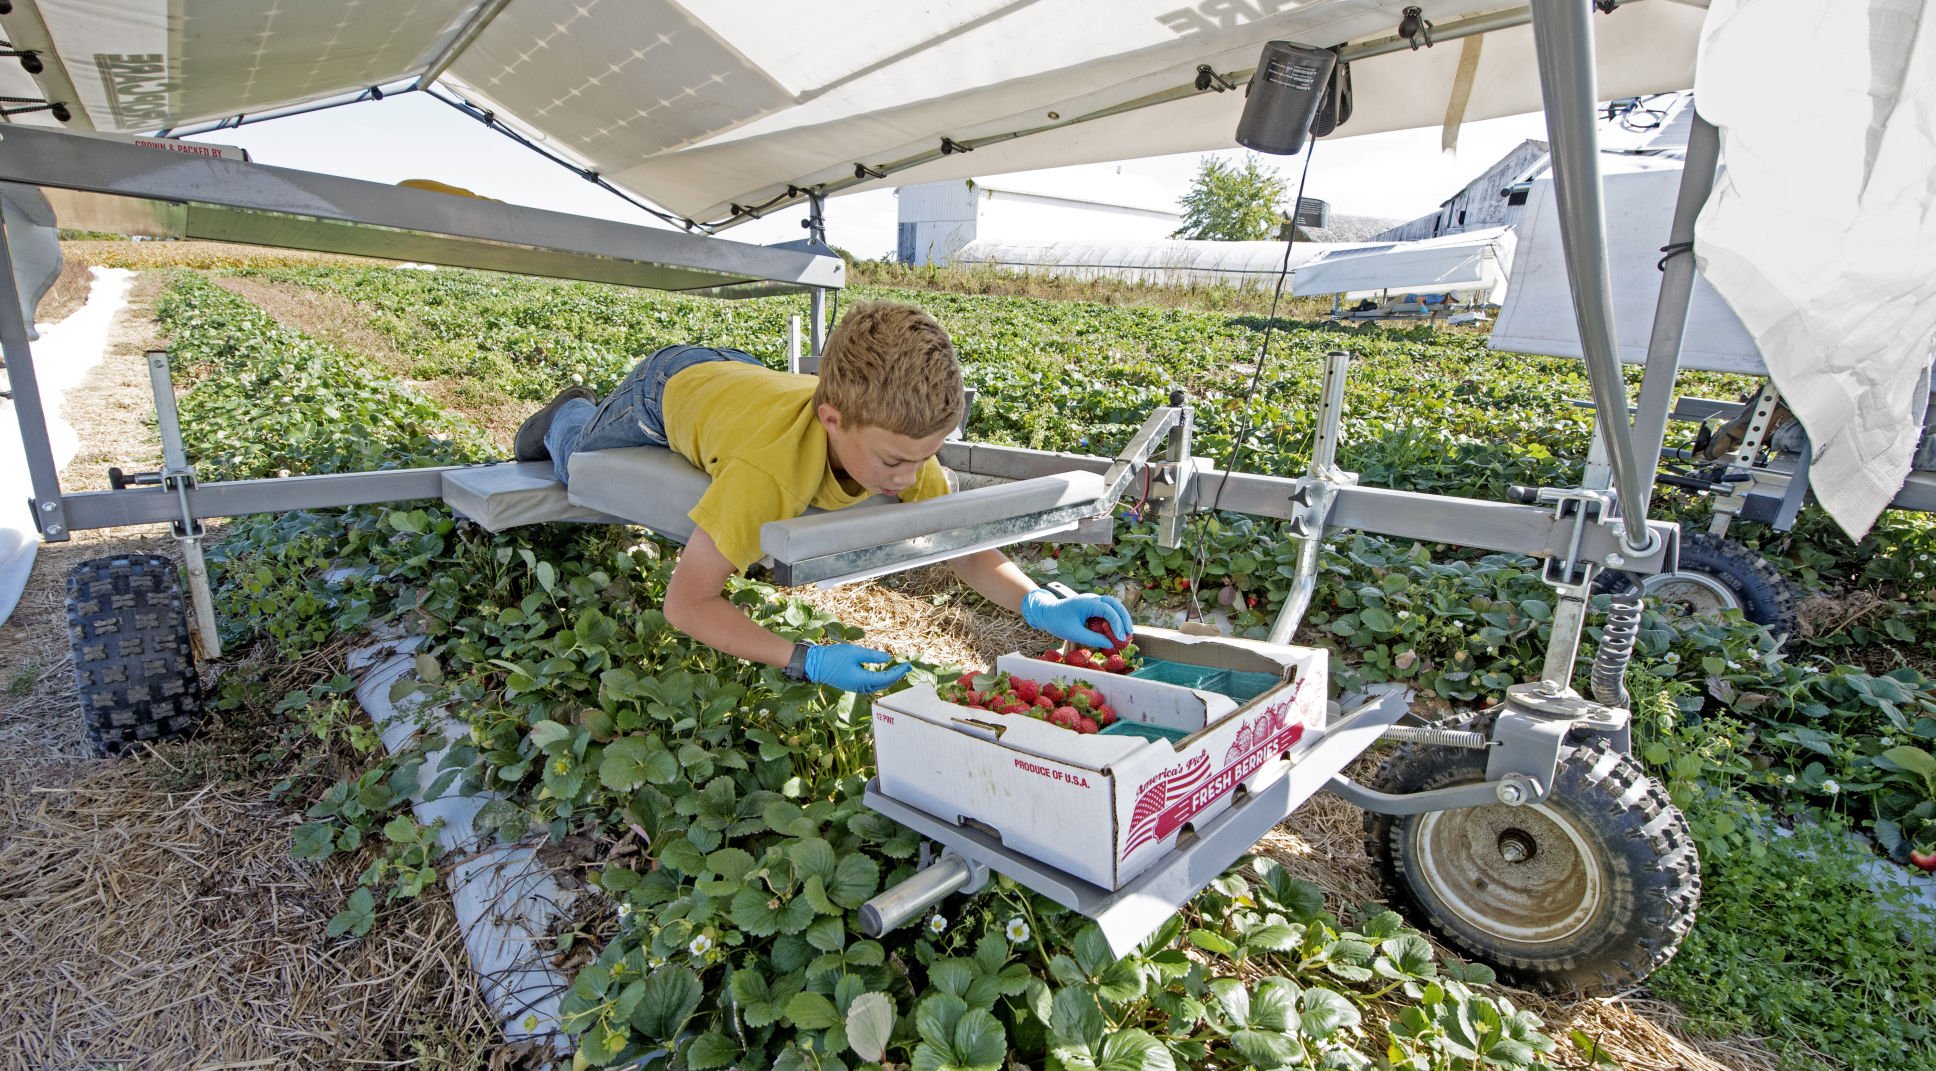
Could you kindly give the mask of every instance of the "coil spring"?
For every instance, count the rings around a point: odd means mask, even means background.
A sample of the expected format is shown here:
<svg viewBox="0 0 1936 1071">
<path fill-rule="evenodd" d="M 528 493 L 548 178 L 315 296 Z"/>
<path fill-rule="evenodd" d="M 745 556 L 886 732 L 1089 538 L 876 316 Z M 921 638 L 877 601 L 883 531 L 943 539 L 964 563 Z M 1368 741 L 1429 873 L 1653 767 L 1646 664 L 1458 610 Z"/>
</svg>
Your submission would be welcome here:
<svg viewBox="0 0 1936 1071">
<path fill-rule="evenodd" d="M 1385 730 L 1384 739 L 1410 743 L 1476 749 L 1482 749 L 1488 746 L 1486 734 L 1474 731 L 1412 726 L 1391 726 Z"/>
<path fill-rule="evenodd" d="M 1630 699 L 1624 685 L 1624 675 L 1632 657 L 1641 618 L 1642 600 L 1638 590 L 1612 594 L 1601 639 L 1592 667 L 1591 685 L 1596 701 L 1609 706 L 1625 707 Z"/>
</svg>

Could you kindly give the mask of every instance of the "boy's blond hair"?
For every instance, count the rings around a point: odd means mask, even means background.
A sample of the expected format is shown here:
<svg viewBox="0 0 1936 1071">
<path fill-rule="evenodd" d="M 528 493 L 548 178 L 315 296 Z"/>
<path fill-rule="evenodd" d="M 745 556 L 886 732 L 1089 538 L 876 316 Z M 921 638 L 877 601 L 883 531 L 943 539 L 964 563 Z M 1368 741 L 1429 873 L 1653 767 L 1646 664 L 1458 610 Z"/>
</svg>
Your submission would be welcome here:
<svg viewBox="0 0 1936 1071">
<path fill-rule="evenodd" d="M 959 424 L 964 408 L 963 385 L 957 356 L 945 330 L 928 314 L 911 305 L 880 301 L 857 305 L 843 318 L 827 340 L 812 403 L 830 405 L 840 413 L 844 428 L 877 427 L 912 438 L 925 438 Z"/>
</svg>

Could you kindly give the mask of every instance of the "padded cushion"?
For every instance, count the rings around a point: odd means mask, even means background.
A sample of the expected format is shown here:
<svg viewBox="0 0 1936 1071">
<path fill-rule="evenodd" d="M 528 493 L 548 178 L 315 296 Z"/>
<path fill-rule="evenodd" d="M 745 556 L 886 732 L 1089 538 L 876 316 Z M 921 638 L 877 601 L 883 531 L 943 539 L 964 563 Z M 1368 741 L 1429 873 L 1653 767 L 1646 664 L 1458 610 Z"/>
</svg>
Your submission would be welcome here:
<svg viewBox="0 0 1936 1071">
<path fill-rule="evenodd" d="M 448 471 L 442 475 L 442 497 L 454 510 L 493 532 L 528 524 L 557 521 L 611 523 L 619 518 L 570 502 L 564 486 L 555 479 L 550 462 L 527 462 L 472 466 Z"/>
</svg>

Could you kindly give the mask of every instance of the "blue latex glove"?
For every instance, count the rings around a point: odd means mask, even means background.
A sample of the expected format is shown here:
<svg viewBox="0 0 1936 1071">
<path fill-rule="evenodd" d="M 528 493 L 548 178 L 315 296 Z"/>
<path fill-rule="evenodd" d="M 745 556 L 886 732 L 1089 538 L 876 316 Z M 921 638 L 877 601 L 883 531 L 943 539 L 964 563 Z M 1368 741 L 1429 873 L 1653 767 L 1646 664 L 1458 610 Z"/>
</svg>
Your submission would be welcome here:
<svg viewBox="0 0 1936 1071">
<path fill-rule="evenodd" d="M 885 652 L 852 644 L 814 645 L 808 650 L 804 669 L 809 681 L 857 693 L 877 692 L 897 682 L 911 670 L 911 664 L 904 663 L 880 670 L 864 668 L 866 663 L 885 663 L 893 661 L 893 656 Z"/>
<path fill-rule="evenodd" d="M 1052 591 L 1039 588 L 1026 594 L 1021 605 L 1022 617 L 1028 625 L 1074 643 L 1107 651 L 1113 646 L 1109 638 L 1089 628 L 1086 622 L 1091 618 L 1100 617 L 1108 620 L 1117 638 L 1127 642 L 1133 634 L 1133 624 L 1127 607 L 1112 595 L 1080 594 L 1061 599 Z"/>
</svg>

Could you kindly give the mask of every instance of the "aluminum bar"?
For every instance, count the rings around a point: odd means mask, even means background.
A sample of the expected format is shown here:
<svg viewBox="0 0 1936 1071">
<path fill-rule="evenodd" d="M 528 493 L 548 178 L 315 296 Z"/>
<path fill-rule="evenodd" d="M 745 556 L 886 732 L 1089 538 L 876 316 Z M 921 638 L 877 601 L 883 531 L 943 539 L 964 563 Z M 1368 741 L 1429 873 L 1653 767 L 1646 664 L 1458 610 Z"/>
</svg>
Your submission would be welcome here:
<svg viewBox="0 0 1936 1071">
<path fill-rule="evenodd" d="M 442 498 L 442 474 L 463 469 L 463 465 L 277 478 L 199 484 L 186 492 L 193 515 L 202 518 L 285 512 L 343 506 Z M 70 494 L 63 500 L 69 527 L 77 530 L 178 521 L 182 514 L 182 501 L 175 490 L 157 487 Z"/>
<path fill-rule="evenodd" d="M 1583 0 L 1534 0 L 1532 22 L 1554 173 L 1554 184 L 1563 248 L 1585 362 L 1596 406 L 1596 421 L 1607 448 L 1615 491 L 1634 520 L 1621 549 L 1637 557 L 1653 547 L 1649 531 L 1642 522 L 1653 474 L 1640 468 L 1631 426 L 1624 416 L 1628 404 L 1617 350 L 1607 259 L 1596 124 L 1597 84 L 1590 5 Z"/>
<path fill-rule="evenodd" d="M 1355 485 L 1334 485 L 1329 526 L 1432 543 L 1451 544 L 1546 559 L 1565 559 L 1573 549 L 1574 521 L 1555 517 L 1552 508 L 1435 495 Z M 1198 474 L 1191 482 L 1201 500 L 1215 493 L 1223 510 L 1286 521 L 1306 511 L 1295 497 L 1316 493 L 1316 480 L 1213 470 Z M 1104 472 L 1112 462 L 1092 456 L 963 443 L 944 443 L 940 453 L 942 464 L 958 471 L 1007 479 L 1021 479 L 1072 471 Z M 1578 545 L 1578 556 L 1603 563 L 1609 554 L 1620 554 L 1623 569 L 1649 575 L 1663 569 L 1669 548 L 1661 544 L 1643 555 L 1624 550 L 1611 524 L 1589 523 Z M 1678 526 L 1665 522 L 1648 522 L 1647 529 L 1666 539 L 1676 537 Z"/>
<path fill-rule="evenodd" d="M 66 541 L 71 523 L 65 512 L 44 409 L 28 338 L 28 327 L 22 307 L 4 222 L 0 222 L 0 351 L 3 355 L 35 499 L 30 505 L 43 540 Z M 17 504 L 0 503 L 0 509 L 17 509 Z"/>
<path fill-rule="evenodd" d="M 10 127 L 0 134 L 0 178 L 46 188 L 64 226 L 86 226 L 95 212 L 114 219 L 117 229 L 160 236 L 207 238 L 732 297 L 844 286 L 845 267 L 840 258 L 797 249 L 759 246 L 471 198 L 244 162 L 163 152 L 136 145 L 36 128 Z M 131 229 L 144 212 L 148 227 Z"/>
<path fill-rule="evenodd" d="M 1696 272 L 1693 250 L 1696 218 L 1710 196 L 1718 163 L 1719 145 L 1717 128 L 1696 113 L 1693 119 L 1673 218 L 1668 237 L 1668 246 L 1633 428 L 1638 465 L 1649 476 L 1657 470 L 1680 361 L 1680 355 Z M 1648 514 L 1648 502 L 1621 502 L 1624 514 L 1642 518 Z"/>
<path fill-rule="evenodd" d="M 1340 436 L 1349 354 L 1335 351 L 1328 354 L 1315 444 L 1304 497 L 1310 502 L 1302 520 L 1304 526 L 1293 585 L 1268 635 L 1269 642 L 1288 645 L 1314 597 L 1323 543 L 1336 484 L 1335 451 Z"/>
</svg>

